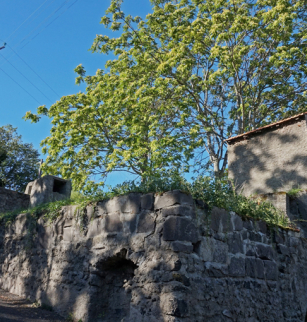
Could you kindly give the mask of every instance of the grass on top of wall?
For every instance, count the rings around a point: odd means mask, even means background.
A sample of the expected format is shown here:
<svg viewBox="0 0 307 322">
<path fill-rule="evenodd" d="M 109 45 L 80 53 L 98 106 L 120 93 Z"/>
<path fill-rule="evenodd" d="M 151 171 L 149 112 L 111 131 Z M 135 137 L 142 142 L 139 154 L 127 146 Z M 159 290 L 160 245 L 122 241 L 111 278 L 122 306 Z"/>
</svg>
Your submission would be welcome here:
<svg viewBox="0 0 307 322">
<path fill-rule="evenodd" d="M 190 182 L 177 173 L 169 173 L 162 177 L 147 179 L 145 182 L 137 183 L 133 181 L 128 181 L 111 188 L 106 192 L 100 192 L 93 196 L 85 196 L 79 193 L 73 193 L 71 199 L 63 200 L 40 205 L 34 208 L 19 210 L 12 212 L 0 214 L 0 219 L 2 223 L 10 224 L 19 213 L 28 213 L 36 219 L 42 215 L 50 221 L 55 220 L 60 213 L 63 206 L 72 205 L 78 205 L 78 208 L 83 209 L 89 204 L 94 204 L 99 201 L 133 192 L 146 193 L 152 192 L 157 193 L 161 193 L 178 189 L 184 192 L 192 195 L 194 199 L 202 200 L 211 208 L 215 206 L 226 210 L 235 212 L 244 219 L 264 220 L 270 228 L 278 226 L 287 229 L 295 229 L 295 226 L 284 213 L 274 207 L 269 203 L 257 198 L 252 199 L 236 193 L 227 180 L 223 180 L 215 181 L 208 177 L 204 177 L 200 176 Z"/>
</svg>

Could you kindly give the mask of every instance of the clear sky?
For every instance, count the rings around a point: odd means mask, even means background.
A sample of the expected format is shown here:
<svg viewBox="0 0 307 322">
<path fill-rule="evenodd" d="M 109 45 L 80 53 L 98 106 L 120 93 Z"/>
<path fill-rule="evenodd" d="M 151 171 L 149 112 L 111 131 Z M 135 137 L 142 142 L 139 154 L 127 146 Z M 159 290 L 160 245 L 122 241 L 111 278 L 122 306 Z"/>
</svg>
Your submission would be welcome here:
<svg viewBox="0 0 307 322">
<path fill-rule="evenodd" d="M 109 58 L 105 55 L 90 52 L 89 50 L 96 34 L 106 34 L 112 37 L 112 33 L 99 23 L 111 0 L 0 0 L 0 48 L 3 42 L 7 43 L 6 49 L 0 50 L 0 126 L 10 124 L 17 128 L 18 133 L 22 136 L 24 142 L 33 143 L 34 147 L 40 151 L 39 143 L 48 135 L 51 127 L 49 119 L 44 119 L 35 125 L 21 119 L 27 111 L 35 111 L 38 106 L 43 105 L 50 106 L 63 96 L 73 94 L 85 89 L 75 85 L 75 77 L 74 68 L 81 63 L 90 75 L 95 73 L 98 68 L 102 68 Z M 125 13 L 144 17 L 151 11 L 150 0 L 125 0 L 123 7 Z M 129 179 L 128 175 L 121 174 L 120 178 L 114 175 L 109 185 Z"/>
</svg>

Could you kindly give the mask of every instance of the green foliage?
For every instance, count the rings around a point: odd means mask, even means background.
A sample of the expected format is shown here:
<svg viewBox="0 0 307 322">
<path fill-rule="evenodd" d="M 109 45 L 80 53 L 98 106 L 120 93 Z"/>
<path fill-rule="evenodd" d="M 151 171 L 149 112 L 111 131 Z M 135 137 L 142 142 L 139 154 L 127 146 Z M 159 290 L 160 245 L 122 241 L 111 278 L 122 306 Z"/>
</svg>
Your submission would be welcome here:
<svg viewBox="0 0 307 322">
<path fill-rule="evenodd" d="M 121 1 L 113 0 L 101 22 L 106 28 L 119 31 L 121 35 L 113 38 L 103 35 L 97 35 L 91 50 L 105 54 L 114 54 L 116 58 L 107 62 L 105 69 L 98 69 L 95 75 L 89 77 L 81 64 L 75 70 L 78 75 L 76 83 L 86 82 L 86 92 L 63 97 L 48 109 L 43 106 L 38 108 L 38 115 L 28 112 L 25 117 L 35 122 L 44 114 L 52 120 L 53 127 L 50 135 L 42 143 L 44 152 L 49 154 L 44 168 L 50 173 L 72 178 L 77 189 L 86 187 L 95 192 L 97 184 L 88 180 L 92 176 L 100 176 L 102 181 L 110 171 L 127 171 L 145 178 L 170 167 L 189 166 L 193 157 L 195 167 L 206 167 L 206 153 L 217 177 L 224 173 L 227 163 L 227 149 L 225 139 L 233 134 L 237 134 L 302 111 L 306 111 L 307 40 L 307 2 L 299 0 L 238 0 L 230 1 L 210 0 L 206 1 L 190 0 L 151 0 L 153 10 L 143 19 L 126 15 L 121 9 Z"/>
<path fill-rule="evenodd" d="M 33 148 L 32 144 L 23 143 L 15 128 L 10 125 L 0 127 L 0 186 L 21 192 L 24 191 L 28 182 L 33 181 L 37 176 L 39 157 L 38 151 Z"/>
<path fill-rule="evenodd" d="M 298 188 L 293 188 L 287 192 L 288 195 L 292 198 L 293 198 L 297 197 L 299 193 L 304 191 L 304 189 Z"/>
</svg>

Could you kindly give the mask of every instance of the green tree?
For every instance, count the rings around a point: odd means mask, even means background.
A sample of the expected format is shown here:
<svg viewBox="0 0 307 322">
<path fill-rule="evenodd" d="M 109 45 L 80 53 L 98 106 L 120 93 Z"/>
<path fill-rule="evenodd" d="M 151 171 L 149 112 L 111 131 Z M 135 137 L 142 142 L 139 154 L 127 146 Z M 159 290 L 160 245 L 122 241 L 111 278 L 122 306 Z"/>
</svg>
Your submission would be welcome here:
<svg viewBox="0 0 307 322">
<path fill-rule="evenodd" d="M 179 164 L 181 159 L 185 165 L 194 155 L 195 164 L 202 166 L 212 165 L 216 176 L 221 176 L 227 165 L 227 150 L 225 139 L 232 135 L 244 132 L 306 109 L 307 35 L 306 27 L 307 2 L 298 0 L 236 0 L 232 1 L 218 0 L 151 0 L 153 11 L 144 19 L 127 15 L 121 10 L 121 0 L 112 0 L 109 8 L 101 21 L 105 26 L 120 33 L 119 37 L 97 36 L 92 47 L 92 51 L 115 55 L 115 59 L 107 62 L 104 70 L 98 70 L 95 76 L 87 76 L 83 66 L 77 66 L 76 71 L 79 75 L 76 82 L 86 81 L 87 93 L 64 97 L 49 109 L 41 107 L 38 112 L 52 118 L 54 126 L 50 137 L 42 142 L 49 155 L 49 167 L 56 170 L 65 165 L 64 175 L 77 176 L 77 166 L 85 167 L 81 183 L 99 164 L 107 172 L 123 166 L 130 171 L 134 168 L 145 176 L 161 168 Z M 37 121 L 40 117 L 29 112 L 25 117 Z M 89 147 L 96 146 L 101 150 L 89 152 Z M 86 131 L 93 135 L 90 141 Z M 62 131 L 66 123 L 68 131 Z M 78 163 L 81 154 L 82 164 Z M 105 154 L 101 160 L 101 152 Z"/>
<path fill-rule="evenodd" d="M 23 143 L 15 128 L 10 125 L 0 127 L 0 186 L 5 188 L 22 192 L 25 190 L 27 183 L 37 178 L 39 155 L 37 151 L 33 148 L 32 144 Z"/>
</svg>

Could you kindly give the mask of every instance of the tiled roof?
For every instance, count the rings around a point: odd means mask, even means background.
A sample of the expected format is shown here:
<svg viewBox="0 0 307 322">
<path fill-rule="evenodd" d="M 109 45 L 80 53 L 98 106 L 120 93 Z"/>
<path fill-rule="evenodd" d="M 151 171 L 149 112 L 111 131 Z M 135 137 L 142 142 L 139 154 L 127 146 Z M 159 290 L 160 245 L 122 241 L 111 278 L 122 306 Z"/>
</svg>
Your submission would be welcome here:
<svg viewBox="0 0 307 322">
<path fill-rule="evenodd" d="M 273 129 L 280 126 L 284 126 L 288 123 L 292 123 L 296 121 L 301 120 L 303 116 L 307 115 L 307 112 L 303 112 L 305 113 L 298 114 L 289 118 L 273 123 L 270 124 L 245 133 L 226 139 L 227 144 L 232 144 L 238 141 L 240 141 L 248 138 L 249 137 L 261 132 Z"/>
</svg>

